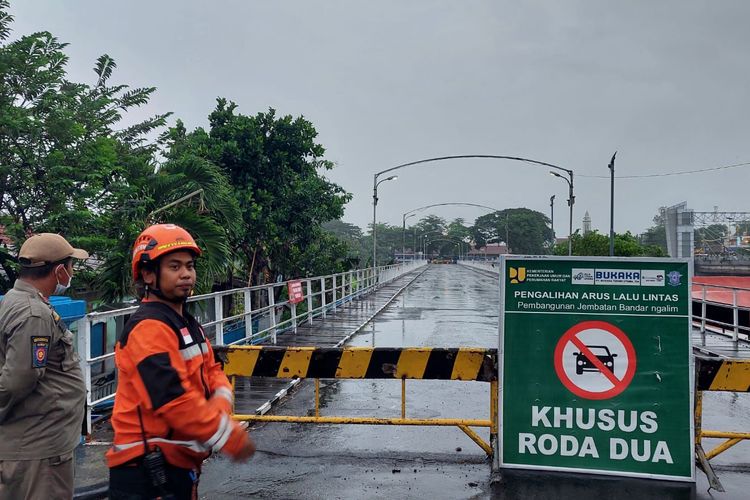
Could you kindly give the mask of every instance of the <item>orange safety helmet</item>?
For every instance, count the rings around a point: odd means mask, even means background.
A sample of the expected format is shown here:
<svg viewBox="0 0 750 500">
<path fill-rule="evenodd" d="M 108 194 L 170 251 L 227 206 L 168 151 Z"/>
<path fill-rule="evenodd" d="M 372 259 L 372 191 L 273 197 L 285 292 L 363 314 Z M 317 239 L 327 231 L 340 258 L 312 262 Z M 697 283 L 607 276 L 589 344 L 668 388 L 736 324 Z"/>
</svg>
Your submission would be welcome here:
<svg viewBox="0 0 750 500">
<path fill-rule="evenodd" d="M 192 251 L 196 256 L 200 256 L 202 252 L 191 235 L 186 230 L 179 226 L 172 224 L 156 224 L 145 229 L 137 238 L 134 245 L 132 255 L 132 273 L 134 281 L 138 280 L 141 265 L 153 261 L 166 254 L 177 251 Z"/>
</svg>

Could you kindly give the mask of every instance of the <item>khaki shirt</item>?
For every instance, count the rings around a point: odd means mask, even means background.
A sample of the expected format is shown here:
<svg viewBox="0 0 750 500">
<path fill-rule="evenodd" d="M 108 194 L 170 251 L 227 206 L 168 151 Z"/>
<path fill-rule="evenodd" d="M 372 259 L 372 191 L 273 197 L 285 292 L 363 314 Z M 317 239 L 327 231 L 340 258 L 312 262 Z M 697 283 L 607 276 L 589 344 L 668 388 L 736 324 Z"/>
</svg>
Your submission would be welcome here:
<svg viewBox="0 0 750 500">
<path fill-rule="evenodd" d="M 0 303 L 0 460 L 43 459 L 71 452 L 79 443 L 84 415 L 86 391 L 78 356 L 73 350 L 73 335 L 51 306 L 33 286 L 18 279 L 14 286 Z"/>
</svg>

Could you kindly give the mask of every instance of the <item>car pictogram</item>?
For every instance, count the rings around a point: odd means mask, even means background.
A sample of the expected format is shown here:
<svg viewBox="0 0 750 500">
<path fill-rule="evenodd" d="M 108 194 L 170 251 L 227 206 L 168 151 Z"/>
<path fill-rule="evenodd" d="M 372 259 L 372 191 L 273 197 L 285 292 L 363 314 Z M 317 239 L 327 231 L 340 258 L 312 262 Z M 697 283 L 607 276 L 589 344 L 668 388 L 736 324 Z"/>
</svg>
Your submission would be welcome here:
<svg viewBox="0 0 750 500">
<path fill-rule="evenodd" d="M 591 345 L 586 346 L 602 363 L 610 372 L 614 372 L 614 359 L 618 355 L 615 353 L 611 353 L 608 347 L 599 345 Z M 599 370 L 589 358 L 583 352 L 574 352 L 573 355 L 576 356 L 576 374 L 580 375 L 584 373 L 584 371 L 591 371 L 598 372 Z"/>
</svg>

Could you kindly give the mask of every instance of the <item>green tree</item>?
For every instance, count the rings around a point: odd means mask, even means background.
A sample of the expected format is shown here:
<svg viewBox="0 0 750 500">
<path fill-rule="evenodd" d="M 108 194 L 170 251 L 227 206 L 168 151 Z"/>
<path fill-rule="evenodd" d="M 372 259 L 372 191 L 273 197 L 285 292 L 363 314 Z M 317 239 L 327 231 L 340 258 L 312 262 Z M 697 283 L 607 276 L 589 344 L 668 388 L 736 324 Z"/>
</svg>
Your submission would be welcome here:
<svg viewBox="0 0 750 500">
<path fill-rule="evenodd" d="M 322 225 L 323 229 L 324 229 L 335 236 L 353 246 L 359 245 L 359 241 L 362 237 L 362 231 L 360 227 L 350 223 L 345 222 L 342 220 L 339 219 L 326 222 Z"/>
<path fill-rule="evenodd" d="M 371 256 L 371 249 L 365 248 L 363 244 L 363 240 L 364 236 L 360 227 L 340 220 L 335 220 L 324 223 L 322 226 L 324 230 L 334 236 L 338 241 L 343 242 L 346 246 L 346 260 L 344 268 L 347 270 L 362 267 L 364 262 L 368 262 L 368 256 Z"/>
<path fill-rule="evenodd" d="M 122 199 L 114 200 L 111 206 L 101 216 L 101 228 L 112 243 L 102 254 L 105 262 L 95 277 L 95 288 L 101 299 L 109 301 L 119 300 L 131 290 L 130 259 L 132 245 L 139 233 L 148 225 L 155 223 L 173 223 L 182 226 L 192 234 L 203 251 L 203 255 L 198 261 L 198 293 L 210 292 L 216 282 L 225 281 L 229 275 L 234 255 L 229 244 L 231 236 L 240 231 L 240 212 L 226 177 L 216 166 L 200 158 L 186 156 L 179 159 L 167 161 L 155 172 L 139 177 L 132 177 Z"/>
<path fill-rule="evenodd" d="M 401 251 L 403 230 L 402 226 L 395 226 L 379 223 L 377 226 L 377 247 L 376 251 L 377 265 L 386 265 L 394 262 L 394 254 Z M 372 225 L 368 225 L 369 233 L 361 239 L 361 254 L 365 263 L 369 266 L 372 260 Z"/>
<path fill-rule="evenodd" d="M 37 32 L 9 42 L 13 18 L 7 13 L 8 1 L 0 0 L 0 222 L 16 245 L 33 232 L 58 232 L 95 253 L 102 251 L 110 243 L 100 235 L 98 220 L 111 198 L 123 189 L 123 177 L 133 171 L 143 171 L 153 167 L 151 161 L 154 147 L 146 142 L 145 136 L 165 122 L 166 113 L 124 128 L 117 128 L 123 115 L 133 108 L 147 103 L 154 88 L 130 88 L 126 85 L 109 85 L 109 79 L 116 65 L 105 53 L 95 64 L 96 84 L 88 85 L 69 81 L 66 76 L 67 55 L 63 52 L 66 46 L 49 32 Z M 0 251 L 1 280 L 0 287 L 7 288 L 15 277 L 14 258 L 6 248 Z"/>
<path fill-rule="evenodd" d="M 660 207 L 658 213 L 654 216 L 653 221 L 654 225 L 647 229 L 640 237 L 641 243 L 648 246 L 656 246 L 661 248 L 666 255 L 667 251 L 666 226 L 666 207 Z"/>
<path fill-rule="evenodd" d="M 418 223 L 415 224 L 418 235 L 441 234 L 446 234 L 447 227 L 445 219 L 434 215 L 429 215 L 420 219 Z"/>
<path fill-rule="evenodd" d="M 109 84 L 117 63 L 106 54 L 98 58 L 94 67 L 95 81 L 92 85 L 72 82 L 67 79 L 65 45 L 47 32 L 36 33 L 8 42 L 12 17 L 7 13 L 8 1 L 0 0 L 0 221 L 16 245 L 33 232 L 57 232 L 90 251 L 98 262 L 95 267 L 79 273 L 75 282 L 77 289 L 94 286 L 105 299 L 117 299 L 127 295 L 130 288 L 129 267 L 130 248 L 137 234 L 150 222 L 170 221 L 183 225 L 195 235 L 207 252 L 200 262 L 201 289 L 208 289 L 215 278 L 226 274 L 224 260 L 230 255 L 227 234 L 240 218 L 236 207 L 227 201 L 228 183 L 219 170 L 199 159 L 173 160 L 159 166 L 156 160 L 159 145 L 147 138 L 165 124 L 168 114 L 161 114 L 131 125 L 122 125 L 123 119 L 132 108 L 146 105 L 155 89 L 151 87 L 130 89 L 127 85 Z M 8 249 L 0 249 L 0 287 L 7 289 L 15 278 L 14 257 Z M 203 190 L 202 206 L 183 202 L 150 218 L 151 213 L 199 188 Z"/>
<path fill-rule="evenodd" d="M 723 248 L 725 240 L 729 234 L 729 227 L 723 224 L 712 224 L 707 226 L 695 229 L 694 240 L 697 247 L 698 245 L 709 248 Z"/>
<path fill-rule="evenodd" d="M 505 242 L 513 253 L 530 255 L 548 253 L 548 249 L 553 241 L 553 234 L 550 226 L 550 221 L 547 216 L 539 212 L 525 208 L 508 209 L 484 215 L 476 219 L 472 230 L 477 246 L 483 246 L 489 243 L 496 243 Z"/>
<path fill-rule="evenodd" d="M 331 241 L 320 227 L 322 223 L 342 217 L 344 204 L 351 198 L 341 187 L 327 180 L 322 173 L 334 167 L 333 163 L 324 159 L 325 148 L 316 142 L 317 133 L 312 123 L 302 117 L 294 118 L 290 116 L 277 117 L 274 109 L 250 117 L 236 113 L 237 104 L 220 98 L 215 109 L 209 116 L 209 130 L 200 128 L 188 133 L 180 121 L 169 132 L 167 157 L 174 160 L 187 155 L 202 158 L 218 167 L 228 178 L 241 213 L 242 227 L 230 237 L 237 254 L 238 272 L 251 284 L 262 283 L 264 276 L 281 274 L 287 276 L 304 275 L 311 272 L 307 262 L 312 257 L 306 249 L 323 248 L 319 240 Z M 332 248 L 336 253 L 315 254 L 318 263 L 326 255 L 332 270 L 346 258 L 345 246 Z"/>
<path fill-rule="evenodd" d="M 0 223 L 16 244 L 32 232 L 57 231 L 95 255 L 96 267 L 79 275 L 76 284 L 93 284 L 105 299 L 118 299 L 129 292 L 129 249 L 137 234 L 150 223 L 171 222 L 182 225 L 194 235 L 205 252 L 199 263 L 199 291 L 210 290 L 217 281 L 230 283 L 237 270 L 251 282 L 259 282 L 258 275 L 298 275 L 321 274 L 343 269 L 348 265 L 346 245 L 319 226 L 323 222 L 339 218 L 350 196 L 322 175 L 334 165 L 323 158 L 324 150 L 315 140 L 317 134 L 311 123 L 303 118 L 277 117 L 273 110 L 251 117 L 235 114 L 236 105 L 221 99 L 209 118 L 211 128 L 188 133 L 180 121 L 156 142 L 147 139 L 165 125 L 167 113 L 125 127 L 122 120 L 132 108 L 146 105 L 155 89 L 110 84 L 116 64 L 107 54 L 100 57 L 95 66 L 95 84 L 89 85 L 67 80 L 65 46 L 48 32 L 39 32 L 8 42 L 12 17 L 7 13 L 8 1 L 0 0 Z M 7 248 L 0 248 L 0 288 L 7 288 L 15 278 L 14 255 Z"/>
<path fill-rule="evenodd" d="M 572 253 L 576 256 L 609 256 L 609 235 L 600 234 L 598 231 L 592 231 L 582 236 L 578 230 L 573 234 L 572 241 Z M 615 239 L 614 250 L 615 256 L 620 256 L 633 257 L 640 256 L 663 257 L 667 255 L 659 246 L 641 244 L 636 237 L 629 232 L 623 234 L 615 233 Z M 567 244 L 554 246 L 554 253 L 557 255 L 568 255 Z"/>
<path fill-rule="evenodd" d="M 412 244 L 407 246 L 413 245 L 415 233 L 417 240 L 417 246 L 416 251 L 420 253 L 423 249 L 425 241 L 432 240 L 446 235 L 447 231 L 446 221 L 441 217 L 433 215 L 428 215 L 423 217 L 415 224 L 407 229 L 407 233 L 411 235 Z M 437 244 L 431 244 L 425 249 L 428 254 L 437 250 Z"/>
<path fill-rule="evenodd" d="M 446 233 L 449 237 L 463 241 L 469 241 L 472 235 L 471 228 L 465 225 L 465 220 L 462 218 L 458 218 L 449 223 L 446 229 Z"/>
</svg>

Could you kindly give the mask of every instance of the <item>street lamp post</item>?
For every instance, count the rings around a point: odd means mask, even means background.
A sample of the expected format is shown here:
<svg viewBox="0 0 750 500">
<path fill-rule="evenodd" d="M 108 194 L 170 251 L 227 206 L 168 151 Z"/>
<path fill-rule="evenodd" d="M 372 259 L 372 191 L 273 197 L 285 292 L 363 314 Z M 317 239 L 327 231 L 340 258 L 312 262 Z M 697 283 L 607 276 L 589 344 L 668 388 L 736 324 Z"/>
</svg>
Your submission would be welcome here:
<svg viewBox="0 0 750 500">
<path fill-rule="evenodd" d="M 558 171 L 564 171 L 570 178 L 566 179 L 559 174 L 553 174 L 566 180 L 569 186 L 569 195 L 568 202 L 570 210 L 569 235 L 568 238 L 568 253 L 572 256 L 572 225 L 574 200 L 573 181 L 574 174 L 573 170 L 549 163 L 531 159 L 519 157 L 502 155 L 453 155 L 448 156 L 429 158 L 400 164 L 381 171 L 374 174 L 373 189 L 373 269 L 376 270 L 376 213 L 378 197 L 377 196 L 378 176 L 407 167 L 441 161 L 473 158 L 474 159 L 499 159 L 517 161 L 544 167 L 548 167 Z M 384 180 L 391 180 L 397 177 L 395 175 Z"/>
<path fill-rule="evenodd" d="M 617 152 L 617 150 L 613 155 L 610 162 L 608 166 L 611 172 L 611 192 L 610 215 L 610 236 L 609 255 L 614 257 L 614 200 L 615 178 L 615 159 Z"/>
<path fill-rule="evenodd" d="M 426 255 L 427 246 L 431 240 L 430 240 L 429 236 L 445 236 L 441 232 L 432 230 L 434 231 L 429 231 L 421 234 L 420 237 L 422 240 L 420 246 L 423 250 L 423 255 Z"/>
<path fill-rule="evenodd" d="M 377 266 L 376 255 L 376 212 L 378 200 L 377 191 L 378 193 L 378 187 L 381 183 L 392 180 L 395 180 L 399 177 L 396 175 L 391 176 L 379 181 L 378 180 L 379 173 L 374 175 L 373 192 L 373 226 L 372 230 L 373 234 L 373 275 L 375 276 Z"/>
<path fill-rule="evenodd" d="M 573 170 L 549 163 L 531 159 L 519 157 L 502 155 L 478 155 L 457 155 L 429 158 L 400 164 L 381 171 L 374 174 L 373 211 L 373 231 L 375 231 L 375 220 L 377 201 L 377 188 L 379 176 L 402 168 L 441 161 L 463 159 L 499 159 L 517 161 L 544 167 L 548 167 L 558 171 L 565 172 L 569 177 L 569 204 L 571 217 L 569 239 L 569 253 L 572 253 L 572 218 L 574 201 L 573 188 Z M 562 178 L 560 174 L 555 174 Z M 372 253 L 375 254 L 374 248 Z"/>
<path fill-rule="evenodd" d="M 497 208 L 479 204 L 462 202 L 450 202 L 448 203 L 442 203 L 432 204 L 416 208 L 406 212 L 405 213 L 406 218 L 411 217 L 407 214 L 415 213 L 424 210 L 428 208 L 436 207 L 451 206 L 462 206 L 477 207 L 485 209 L 496 212 L 500 212 L 501 210 Z M 414 235 L 415 241 L 415 249 L 417 245 L 416 240 L 416 226 L 415 229 Z M 506 222 L 506 240 L 507 238 L 507 224 Z M 421 242 L 419 247 L 422 248 Z"/>
<path fill-rule="evenodd" d="M 556 177 L 558 177 L 566 181 L 569 187 L 569 196 L 567 201 L 569 208 L 569 225 L 568 248 L 568 256 L 572 256 L 572 238 L 573 216 L 573 208 L 575 199 L 574 195 L 573 184 L 573 170 L 567 170 L 568 176 L 569 174 L 569 179 L 558 173 L 554 171 L 550 171 L 550 174 Z"/>
<path fill-rule="evenodd" d="M 407 219 L 411 217 L 416 216 L 416 214 L 414 213 L 408 215 L 407 216 L 408 212 L 403 214 L 402 221 L 402 260 L 406 259 L 405 258 L 405 224 Z M 412 250 L 414 254 L 414 249 L 412 249 Z"/>
<path fill-rule="evenodd" d="M 458 246 L 459 259 L 460 261 L 463 250 L 463 246 L 462 246 L 465 242 L 458 238 L 449 237 L 445 235 L 438 233 L 438 237 L 427 240 L 428 245 L 438 241 L 442 241 L 452 243 Z"/>
<path fill-rule="evenodd" d="M 554 205 L 555 195 L 550 196 L 550 205 L 551 213 L 550 211 L 551 217 L 550 216 L 551 223 L 551 228 L 553 235 L 553 240 L 554 238 Z"/>
<path fill-rule="evenodd" d="M 416 226 L 414 226 L 413 235 L 413 259 L 411 260 L 416 260 L 417 239 L 417 231 Z"/>
</svg>

